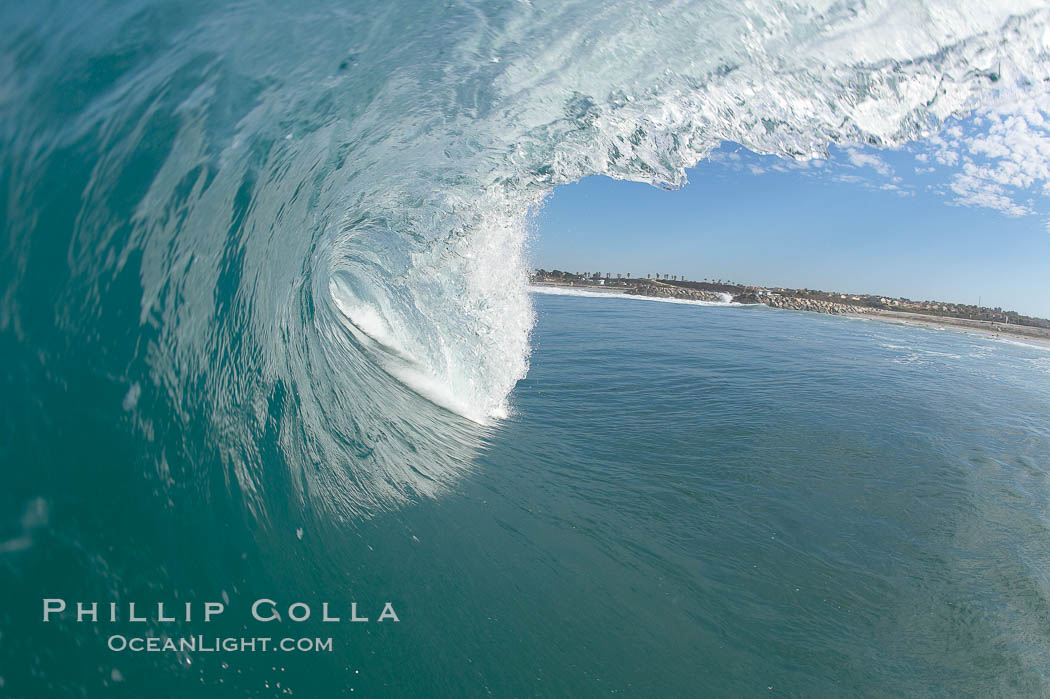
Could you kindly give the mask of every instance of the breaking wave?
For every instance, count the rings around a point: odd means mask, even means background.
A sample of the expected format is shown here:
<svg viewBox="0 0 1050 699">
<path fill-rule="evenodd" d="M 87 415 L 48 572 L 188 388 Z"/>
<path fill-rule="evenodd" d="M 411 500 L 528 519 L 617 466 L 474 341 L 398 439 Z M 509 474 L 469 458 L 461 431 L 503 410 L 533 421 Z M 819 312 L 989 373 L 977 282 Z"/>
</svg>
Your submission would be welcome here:
<svg viewBox="0 0 1050 699">
<path fill-rule="evenodd" d="M 677 188 L 686 170 L 724 141 L 791 158 L 823 157 L 834 142 L 891 146 L 932 133 L 948 116 L 1041 88 L 1048 74 L 1050 15 L 1042 2 L 753 2 L 520 2 L 376 3 L 78 3 L 5 5 L 0 78 L 5 246 L 0 328 L 23 341 L 70 354 L 91 343 L 108 348 L 105 370 L 118 384 L 141 387 L 135 403 L 163 401 L 178 421 L 207 424 L 210 444 L 261 517 L 266 513 L 263 443 L 274 444 L 291 482 L 338 512 L 368 513 L 417 495 L 437 493 L 469 463 L 481 425 L 508 413 L 508 393 L 526 373 L 533 316 L 527 291 L 525 247 L 529 215 L 555 186 L 595 174 Z"/>
<path fill-rule="evenodd" d="M 719 294 L 721 301 L 708 301 L 673 298 L 669 298 L 629 294 L 614 290 L 606 291 L 593 291 L 582 289 L 542 286 L 529 286 L 529 292 L 537 294 L 626 300 L 655 302 L 688 305 L 728 307 L 726 306 L 761 305 L 763 304 L 746 304 L 732 303 L 732 295 L 723 292 Z"/>
</svg>

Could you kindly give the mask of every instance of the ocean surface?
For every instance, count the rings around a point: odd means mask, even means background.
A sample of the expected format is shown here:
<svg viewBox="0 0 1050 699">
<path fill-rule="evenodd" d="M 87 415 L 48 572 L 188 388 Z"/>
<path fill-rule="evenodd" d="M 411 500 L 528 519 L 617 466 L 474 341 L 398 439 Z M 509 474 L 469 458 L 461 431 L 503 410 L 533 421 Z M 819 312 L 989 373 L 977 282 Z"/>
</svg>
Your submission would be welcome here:
<svg viewBox="0 0 1050 699">
<path fill-rule="evenodd" d="M 955 332 L 752 307 L 657 302 L 640 299 L 537 294 L 532 370 L 509 397 L 510 416 L 484 428 L 461 418 L 455 423 L 462 473 L 441 494 L 368 519 L 343 520 L 311 498 L 292 507 L 295 486 L 283 479 L 275 453 L 264 454 L 268 511 L 262 525 L 230 482 L 167 482 L 146 467 L 156 443 L 127 435 L 85 405 L 68 407 L 34 457 L 40 471 L 15 475 L 14 493 L 31 493 L 29 548 L 3 554 L 6 578 L 3 671 L 11 696 L 185 696 L 345 696 L 521 696 L 1040 696 L 1050 692 L 1050 425 L 1050 349 Z M 209 624 L 149 624 L 159 634 L 279 633 L 244 619 L 255 598 L 343 605 L 350 599 L 373 611 L 391 600 L 402 619 L 397 625 L 301 624 L 295 634 L 333 636 L 332 654 L 118 654 L 105 650 L 106 634 L 129 631 L 129 624 L 41 626 L 38 593 L 70 599 L 231 599 L 229 617 Z M 126 422 L 150 419 L 141 399 Z M 116 412 L 123 397 L 114 391 L 107 401 Z"/>
<path fill-rule="evenodd" d="M 894 147 L 936 134 L 951 117 L 989 108 L 1005 118 L 1044 93 L 1038 77 L 1050 74 L 1050 12 L 1043 1 L 689 2 L 538 0 L 419 2 L 53 2 L 0 5 L 0 696 L 353 696 L 1043 695 L 1049 693 L 1047 493 L 1048 353 L 1042 349 L 950 333 L 752 308 L 529 294 L 526 284 L 530 217 L 558 185 L 596 174 L 678 188 L 689 168 L 726 142 L 791 159 L 825 158 L 834 144 Z M 115 635 L 158 638 L 217 637 L 333 638 L 331 652 L 112 651 Z M 260 597 L 280 604 L 281 622 L 254 621 L 249 608 Z M 44 623 L 43 598 L 63 598 L 72 609 Z M 162 601 L 175 621 L 130 619 Z M 74 603 L 96 601 L 102 619 L 77 621 Z M 206 602 L 226 609 L 205 623 Z M 321 622 L 325 602 L 342 622 Z M 400 619 L 379 621 L 388 602 Z"/>
</svg>

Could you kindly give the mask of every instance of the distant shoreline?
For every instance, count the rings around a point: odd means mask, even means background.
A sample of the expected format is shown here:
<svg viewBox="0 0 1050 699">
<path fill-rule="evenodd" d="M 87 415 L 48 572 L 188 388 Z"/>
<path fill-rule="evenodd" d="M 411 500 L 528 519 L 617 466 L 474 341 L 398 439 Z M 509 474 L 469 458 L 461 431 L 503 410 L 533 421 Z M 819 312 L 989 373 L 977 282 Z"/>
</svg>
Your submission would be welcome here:
<svg viewBox="0 0 1050 699">
<path fill-rule="evenodd" d="M 844 317 L 875 320 L 894 324 L 943 328 L 955 331 L 992 337 L 1005 337 L 1050 346 L 1050 331 L 1030 326 L 1013 326 L 1001 323 L 930 315 L 912 312 L 871 309 L 871 312 L 859 313 L 844 312 L 837 315 Z M 580 285 L 552 282 L 532 282 L 529 286 L 566 289 L 614 295 L 635 296 L 626 292 L 626 288 L 608 287 L 597 285 Z M 641 294 L 640 298 L 649 298 Z"/>
<path fill-rule="evenodd" d="M 902 325 L 921 326 L 943 328 L 959 332 L 994 337 L 1007 337 L 1012 339 L 1028 341 L 1042 345 L 1050 346 L 1050 331 L 1026 326 L 1012 326 L 991 322 L 944 317 L 898 311 L 876 310 L 870 313 L 860 314 L 842 314 L 847 317 L 869 319 Z"/>
<path fill-rule="evenodd" d="M 529 282 L 529 287 L 541 287 L 570 289 L 583 291 L 613 294 L 630 295 L 626 293 L 626 287 L 619 288 L 594 285 L 577 285 L 553 282 Z"/>
</svg>

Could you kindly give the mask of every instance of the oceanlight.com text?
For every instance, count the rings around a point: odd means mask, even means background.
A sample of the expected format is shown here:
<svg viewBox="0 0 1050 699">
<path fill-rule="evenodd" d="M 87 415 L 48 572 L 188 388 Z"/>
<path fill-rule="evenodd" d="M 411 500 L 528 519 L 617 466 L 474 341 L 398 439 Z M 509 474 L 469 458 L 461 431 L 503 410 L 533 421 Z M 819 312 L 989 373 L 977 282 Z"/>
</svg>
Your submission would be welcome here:
<svg viewBox="0 0 1050 699">
<path fill-rule="evenodd" d="M 110 650 L 116 652 L 260 652 L 332 652 L 333 648 L 332 638 L 289 637 L 277 639 L 270 637 L 206 637 L 202 635 L 171 638 L 126 636 L 117 634 L 109 637 L 107 645 Z"/>
</svg>

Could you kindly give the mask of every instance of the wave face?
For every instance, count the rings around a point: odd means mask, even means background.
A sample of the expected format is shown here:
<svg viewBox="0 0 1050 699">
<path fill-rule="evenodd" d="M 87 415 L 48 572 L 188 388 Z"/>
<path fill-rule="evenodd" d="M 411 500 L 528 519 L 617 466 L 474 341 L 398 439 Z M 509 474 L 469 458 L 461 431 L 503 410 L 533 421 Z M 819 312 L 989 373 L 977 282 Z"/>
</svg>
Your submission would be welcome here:
<svg viewBox="0 0 1050 699">
<path fill-rule="evenodd" d="M 473 425 L 507 414 L 507 395 L 527 370 L 531 317 L 523 251 L 529 214 L 556 185 L 596 173 L 673 188 L 684 182 L 684 170 L 727 139 L 755 151 L 802 159 L 824 155 L 830 143 L 861 142 L 887 147 L 933 132 L 946 117 L 1030 89 L 1025 76 L 1047 76 L 1048 13 L 1041 2 L 796 2 L 549 3 L 540 2 L 356 3 L 59 3 L 48 8 L 5 5 L 0 82 L 5 238 L 0 327 L 23 346 L 47 347 L 42 364 L 87 352 L 87 369 L 121 386 L 122 406 L 150 436 L 163 427 L 141 415 L 142 405 L 166 405 L 174 423 L 199 426 L 227 468 L 227 478 L 261 517 L 267 512 L 262 462 L 275 451 L 295 486 L 338 512 L 368 513 L 419 494 L 438 493 L 470 459 L 478 431 Z"/>
</svg>

